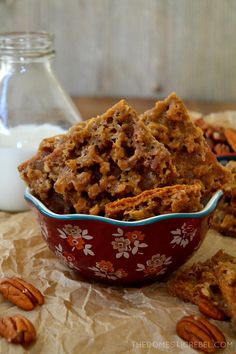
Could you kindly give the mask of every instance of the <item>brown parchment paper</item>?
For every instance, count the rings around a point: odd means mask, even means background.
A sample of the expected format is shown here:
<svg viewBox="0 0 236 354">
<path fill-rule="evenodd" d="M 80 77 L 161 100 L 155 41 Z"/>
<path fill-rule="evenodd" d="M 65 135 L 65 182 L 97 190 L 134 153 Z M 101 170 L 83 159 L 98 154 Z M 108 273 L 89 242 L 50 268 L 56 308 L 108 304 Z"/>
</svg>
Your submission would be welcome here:
<svg viewBox="0 0 236 354">
<path fill-rule="evenodd" d="M 10 344 L 4 339 L 0 339 L 0 353 L 19 354 L 27 353 L 38 354 L 87 354 L 100 353 L 104 354 L 121 353 L 187 353 L 192 354 L 197 353 L 175 334 L 175 324 L 182 316 L 190 314 L 199 314 L 196 306 L 182 301 L 168 295 L 165 283 L 156 283 L 146 286 L 132 288 L 112 287 L 82 279 L 63 265 L 59 261 L 48 248 L 40 233 L 39 228 L 34 218 L 33 213 L 29 212 L 11 214 L 0 212 L 0 276 L 19 276 L 32 283 L 45 294 L 45 304 L 37 307 L 32 311 L 28 312 L 23 311 L 6 301 L 0 296 L 0 316 L 13 315 L 18 313 L 22 314 L 31 320 L 37 330 L 37 341 L 27 349 L 19 345 Z M 200 248 L 187 263 L 191 264 L 195 261 L 202 261 L 210 257 L 221 248 L 236 256 L 236 239 L 225 237 L 214 231 L 210 230 Z M 231 354 L 236 351 L 236 332 L 232 328 L 229 322 L 220 322 L 211 320 L 225 333 L 228 345 L 227 349 L 220 350 L 219 353 Z M 236 126 L 236 112 L 224 112 L 208 118 L 213 122 L 222 123 L 229 126 Z"/>
<path fill-rule="evenodd" d="M 0 339 L 0 353 L 65 354 L 76 353 L 197 353 L 186 345 L 187 344 L 175 335 L 175 323 L 184 315 L 198 313 L 197 306 L 185 303 L 167 294 L 165 283 L 156 283 L 147 286 L 132 288 L 112 287 L 84 280 L 61 264 L 48 248 L 40 233 L 32 212 L 9 214 L 0 212 L 0 276 L 21 276 L 39 288 L 45 294 L 45 304 L 29 312 L 22 311 L 0 297 L 0 316 L 11 315 L 21 313 L 31 320 L 37 331 L 37 340 L 32 346 L 26 349 L 19 345 L 9 344 L 4 339 Z M 201 247 L 188 263 L 206 259 L 222 248 L 232 254 L 236 255 L 236 239 L 222 236 L 210 229 Z M 212 321 L 217 324 L 226 335 L 229 348 L 220 352 L 233 353 L 236 349 L 235 333 L 229 323 Z"/>
</svg>

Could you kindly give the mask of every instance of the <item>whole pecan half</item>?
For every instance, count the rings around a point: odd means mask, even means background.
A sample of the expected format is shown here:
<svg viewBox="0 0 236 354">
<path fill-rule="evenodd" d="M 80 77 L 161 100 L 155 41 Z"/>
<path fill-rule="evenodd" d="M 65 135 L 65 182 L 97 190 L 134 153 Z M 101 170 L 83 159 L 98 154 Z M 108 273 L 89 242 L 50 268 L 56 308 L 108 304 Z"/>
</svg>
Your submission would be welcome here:
<svg viewBox="0 0 236 354">
<path fill-rule="evenodd" d="M 199 296 L 198 307 L 199 311 L 206 316 L 211 318 L 217 320 L 223 321 L 227 319 L 227 317 L 225 313 L 220 309 L 209 299 L 205 297 L 201 296 Z"/>
<path fill-rule="evenodd" d="M 231 151 L 230 150 L 229 146 L 223 143 L 217 143 L 214 147 L 213 149 L 216 154 L 227 154 Z"/>
<path fill-rule="evenodd" d="M 236 152 L 236 130 L 234 129 L 226 128 L 224 132 L 226 138 L 228 143 L 231 147 L 234 152 Z"/>
<path fill-rule="evenodd" d="M 3 294 L 4 298 L 10 301 L 17 306 L 22 309 L 28 311 L 34 309 L 37 304 L 42 305 L 44 302 L 44 297 L 41 292 L 37 289 L 31 284 L 22 279 L 17 277 L 11 278 L 4 278 L 0 279 L 0 292 Z"/>
<path fill-rule="evenodd" d="M 18 344 L 28 345 L 35 340 L 36 336 L 36 332 L 34 327 L 32 323 L 26 318 L 24 316 L 18 315 L 14 315 L 16 316 L 6 317 L 0 318 L 0 336 L 4 337 L 8 342 L 10 342 Z"/>
<path fill-rule="evenodd" d="M 226 342 L 225 338 L 223 334 L 215 325 L 211 324 L 208 320 L 203 317 L 193 316 L 185 316 L 177 323 L 176 330 L 177 334 L 183 339 L 188 342 L 190 346 L 196 349 L 200 350 L 205 353 L 214 353 L 217 349 L 222 348 L 226 348 Z"/>
</svg>

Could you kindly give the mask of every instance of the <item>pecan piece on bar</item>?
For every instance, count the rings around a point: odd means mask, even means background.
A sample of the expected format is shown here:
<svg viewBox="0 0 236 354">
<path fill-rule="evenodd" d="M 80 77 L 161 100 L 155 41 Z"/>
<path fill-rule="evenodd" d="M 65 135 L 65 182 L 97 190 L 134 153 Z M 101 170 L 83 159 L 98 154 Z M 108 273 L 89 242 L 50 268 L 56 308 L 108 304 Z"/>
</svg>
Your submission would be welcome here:
<svg viewBox="0 0 236 354">
<path fill-rule="evenodd" d="M 225 313 L 220 309 L 209 299 L 207 297 L 199 296 L 198 308 L 200 312 L 206 316 L 211 318 L 217 320 L 223 321 L 227 319 L 227 317 Z"/>
<path fill-rule="evenodd" d="M 223 334 L 216 326 L 212 324 L 206 319 L 202 317 L 194 316 L 185 316 L 177 323 L 176 330 L 177 334 L 183 339 L 188 342 L 190 346 L 196 349 L 200 350 L 205 353 L 213 353 L 219 348 L 226 348 L 226 342 L 225 338 Z"/>
<path fill-rule="evenodd" d="M 235 129 L 227 128 L 226 128 L 224 132 L 226 138 L 228 143 L 231 147 L 234 152 L 236 152 L 236 131 Z"/>
<path fill-rule="evenodd" d="M 31 284 L 22 279 L 17 277 L 11 278 L 4 278 L 0 279 L 0 292 L 3 294 L 4 298 L 10 301 L 17 306 L 22 309 L 28 311 L 34 309 L 37 304 L 42 305 L 44 302 L 44 297 L 41 292 L 37 289 Z"/>
<path fill-rule="evenodd" d="M 0 318 L 0 336 L 4 337 L 8 342 L 10 342 L 18 344 L 28 345 L 35 340 L 36 336 L 36 332 L 34 327 L 32 323 L 26 318 L 24 316 L 18 315 L 14 315 L 16 316 L 6 317 Z"/>
</svg>

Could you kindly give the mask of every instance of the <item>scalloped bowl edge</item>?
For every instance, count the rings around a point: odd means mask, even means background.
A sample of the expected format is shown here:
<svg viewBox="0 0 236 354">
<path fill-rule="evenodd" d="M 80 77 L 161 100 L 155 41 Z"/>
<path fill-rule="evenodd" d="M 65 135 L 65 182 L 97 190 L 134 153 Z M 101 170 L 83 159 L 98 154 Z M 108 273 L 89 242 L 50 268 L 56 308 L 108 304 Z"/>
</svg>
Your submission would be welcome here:
<svg viewBox="0 0 236 354">
<path fill-rule="evenodd" d="M 30 202 L 37 208 L 39 212 L 51 218 L 63 220 L 85 220 L 98 221 L 119 226 L 138 226 L 150 224 L 154 223 L 161 220 L 167 220 L 173 218 L 201 218 L 206 216 L 212 213 L 216 207 L 219 201 L 223 194 L 223 190 L 217 190 L 211 198 L 206 205 L 201 211 L 190 213 L 172 213 L 159 215 L 138 221 L 123 221 L 112 219 L 106 217 L 94 215 L 84 214 L 59 214 L 55 213 L 50 210 L 40 201 L 34 196 L 30 192 L 29 188 L 26 188 L 24 196 L 26 201 Z"/>
</svg>

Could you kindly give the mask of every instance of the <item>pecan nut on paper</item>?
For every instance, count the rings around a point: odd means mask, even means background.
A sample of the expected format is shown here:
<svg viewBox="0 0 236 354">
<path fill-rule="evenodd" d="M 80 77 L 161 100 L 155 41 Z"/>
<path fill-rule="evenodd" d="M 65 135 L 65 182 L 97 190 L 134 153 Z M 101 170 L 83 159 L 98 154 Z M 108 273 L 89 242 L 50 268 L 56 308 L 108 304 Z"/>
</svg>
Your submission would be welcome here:
<svg viewBox="0 0 236 354">
<path fill-rule="evenodd" d="M 34 327 L 32 323 L 26 318 L 24 316 L 18 315 L 14 315 L 16 316 L 6 317 L 0 318 L 0 336 L 4 337 L 7 341 L 13 343 L 17 344 L 28 345 L 35 340 L 36 336 L 36 332 Z"/>
<path fill-rule="evenodd" d="M 215 305 L 213 301 L 210 298 L 202 296 L 199 296 L 198 308 L 201 313 L 208 317 L 216 320 L 223 321 L 227 319 L 227 317 L 225 313 Z"/>
<path fill-rule="evenodd" d="M 0 279 L 0 291 L 3 295 L 3 297 L 11 302 L 20 308 L 28 311 L 34 309 L 37 304 L 42 305 L 44 302 L 44 297 L 41 292 L 37 289 L 31 284 L 22 279 L 17 277 L 11 278 L 4 278 Z"/>
<path fill-rule="evenodd" d="M 177 323 L 176 330 L 177 334 L 183 339 L 188 342 L 190 346 L 205 353 L 214 353 L 217 349 L 222 348 L 226 348 L 226 341 L 224 336 L 222 332 L 218 328 L 203 317 L 193 316 L 185 316 Z"/>
</svg>

